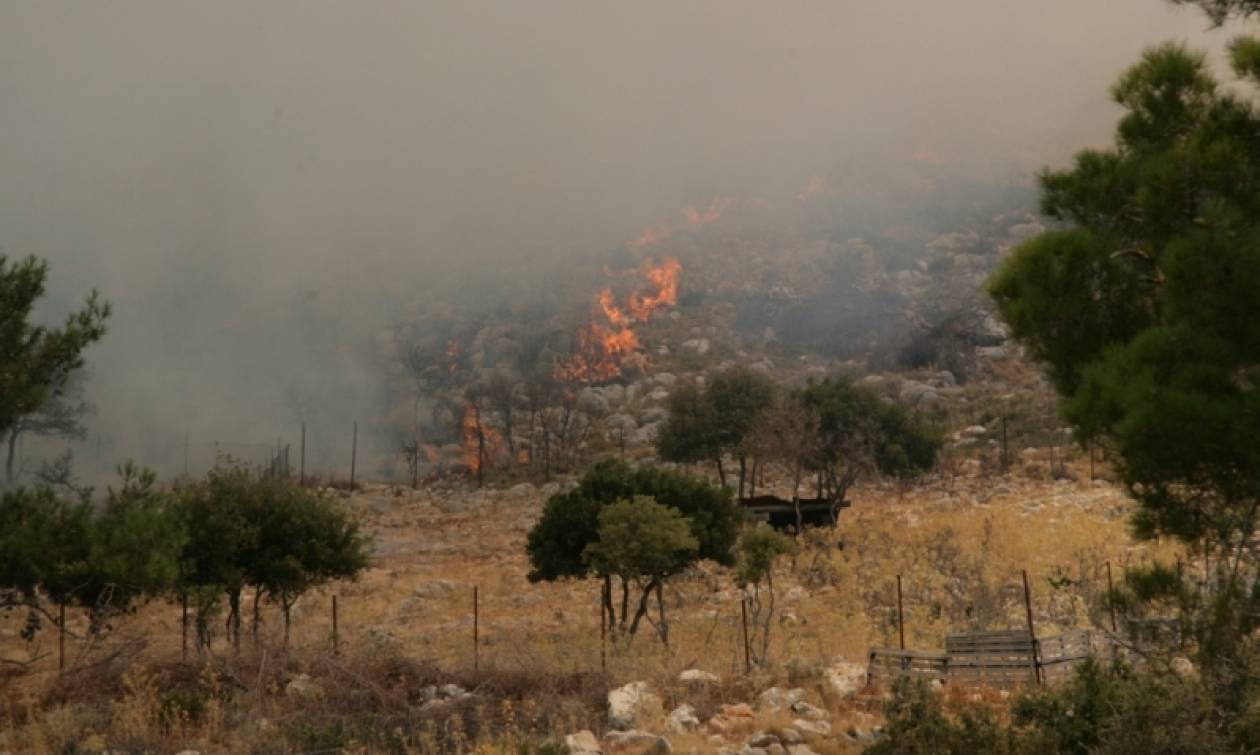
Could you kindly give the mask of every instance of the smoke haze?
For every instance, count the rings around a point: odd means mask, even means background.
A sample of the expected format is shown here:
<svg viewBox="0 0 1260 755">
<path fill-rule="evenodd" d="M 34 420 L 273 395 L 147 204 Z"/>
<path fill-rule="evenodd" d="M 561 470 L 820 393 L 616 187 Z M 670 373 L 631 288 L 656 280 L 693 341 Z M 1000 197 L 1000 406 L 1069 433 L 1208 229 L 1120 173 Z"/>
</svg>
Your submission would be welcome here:
<svg viewBox="0 0 1260 755">
<path fill-rule="evenodd" d="M 140 2 L 80 3 L 6 2 L 0 13 L 0 254 L 45 256 L 53 266 L 46 317 L 58 316 L 95 286 L 116 306 L 110 334 L 89 353 L 93 435 L 107 436 L 113 457 L 128 455 L 175 470 L 185 432 L 198 444 L 291 441 L 301 420 L 347 446 L 350 421 L 375 412 L 382 380 L 364 348 L 434 290 L 486 304 L 504 284 L 621 246 L 657 222 L 679 222 L 679 208 L 726 195 L 784 205 L 822 185 L 868 187 L 916 160 L 1002 185 L 1027 184 L 1034 169 L 1108 140 L 1117 112 L 1105 99 L 1108 85 L 1148 45 L 1172 38 L 1218 52 L 1230 33 L 1210 30 L 1202 14 L 1155 0 L 768 3 L 739 0 L 591 2 Z"/>
</svg>

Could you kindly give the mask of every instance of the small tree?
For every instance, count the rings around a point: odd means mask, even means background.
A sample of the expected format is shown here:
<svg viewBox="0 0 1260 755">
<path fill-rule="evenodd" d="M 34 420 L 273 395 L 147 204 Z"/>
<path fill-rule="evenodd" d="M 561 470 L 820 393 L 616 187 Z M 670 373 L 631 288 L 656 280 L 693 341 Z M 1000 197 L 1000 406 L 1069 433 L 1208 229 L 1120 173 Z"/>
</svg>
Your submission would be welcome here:
<svg viewBox="0 0 1260 755">
<path fill-rule="evenodd" d="M 829 499 L 834 522 L 849 489 L 865 471 L 901 476 L 917 474 L 931 468 L 941 444 L 938 434 L 915 418 L 903 407 L 885 402 L 874 390 L 855 385 L 849 378 L 830 378 L 810 384 L 794 396 L 802 408 L 814 418 L 818 435 L 813 457 L 806 465 L 819 476 L 820 495 Z"/>
<path fill-rule="evenodd" d="M 722 484 L 726 485 L 726 472 L 723 462 L 724 455 L 735 455 L 739 465 L 737 495 L 743 499 L 748 475 L 749 452 L 754 447 L 749 441 L 758 423 L 775 403 L 775 385 L 767 376 L 746 368 L 733 368 L 718 373 L 704 390 L 692 381 L 680 382 L 671 392 L 668 402 L 669 415 L 661 428 L 657 441 L 658 453 L 662 459 L 682 463 L 714 461 Z"/>
<path fill-rule="evenodd" d="M 82 439 L 85 434 L 83 418 L 95 412 L 95 407 L 83 397 L 83 370 L 75 370 L 67 379 L 65 385 L 52 391 L 47 400 L 38 410 L 17 419 L 8 430 L 5 470 L 6 481 L 11 484 L 15 481 L 18 471 L 15 464 L 17 447 L 21 438 L 26 435 L 72 439 Z"/>
<path fill-rule="evenodd" d="M 52 329 L 29 322 L 35 303 L 44 295 L 48 264 L 31 256 L 15 264 L 0 254 L 0 438 L 9 438 L 15 425 L 45 409 L 49 401 L 65 390 L 71 374 L 83 366 L 83 353 L 89 345 L 103 337 L 111 307 L 93 292 L 81 309 L 67 316 L 61 328 Z"/>
<path fill-rule="evenodd" d="M 265 595 L 280 604 L 284 619 L 284 643 L 290 641 L 291 609 L 299 598 L 310 590 L 332 581 L 355 578 L 369 563 L 370 541 L 360 531 L 359 526 L 333 499 L 282 480 L 259 481 L 264 490 L 260 499 L 264 504 L 258 512 L 259 534 L 257 549 L 250 557 L 249 579 L 257 588 L 259 598 Z M 257 630 L 258 605 L 260 601 L 255 599 L 255 634 Z"/>
<path fill-rule="evenodd" d="M 668 644 L 668 632 L 663 595 L 663 584 L 668 577 L 679 572 L 694 560 L 699 545 L 684 515 L 676 509 L 664 506 L 646 496 L 637 496 L 632 500 L 622 499 L 602 508 L 598 516 L 598 539 L 584 548 L 583 559 L 598 576 L 618 576 L 623 583 L 635 582 L 641 590 L 641 598 L 628 632 L 634 635 L 642 618 L 646 615 L 649 597 L 655 591 L 658 609 L 657 630 L 663 642 Z"/>
<path fill-rule="evenodd" d="M 745 530 L 739 544 L 739 564 L 736 574 L 736 583 L 746 591 L 751 587 L 752 621 L 755 635 L 759 633 L 761 646 L 758 661 L 764 664 L 768 657 L 771 630 L 776 598 L 773 577 L 774 564 L 779 557 L 792 554 L 796 551 L 796 544 L 791 538 L 764 525 Z M 751 641 L 755 644 L 758 637 L 754 636 Z"/>
<path fill-rule="evenodd" d="M 708 559 L 724 565 L 733 565 L 741 512 L 731 499 L 729 490 L 675 471 L 646 466 L 632 467 L 622 462 L 609 460 L 592 465 L 574 490 L 553 495 L 548 501 L 542 517 L 528 535 L 527 550 L 531 566 L 528 578 L 533 582 L 585 577 L 592 573 L 591 563 L 586 557 L 586 547 L 600 540 L 599 515 L 603 508 L 620 500 L 632 500 L 638 496 L 648 496 L 658 504 L 675 509 L 684 516 L 698 545 L 692 560 Z M 604 603 L 610 626 L 622 631 L 630 631 L 630 590 L 633 580 L 622 579 L 619 575 L 604 574 Z M 619 613 L 613 599 L 613 577 L 618 576 L 621 588 Z M 639 605 L 647 601 L 646 590 L 640 590 Z"/>
</svg>

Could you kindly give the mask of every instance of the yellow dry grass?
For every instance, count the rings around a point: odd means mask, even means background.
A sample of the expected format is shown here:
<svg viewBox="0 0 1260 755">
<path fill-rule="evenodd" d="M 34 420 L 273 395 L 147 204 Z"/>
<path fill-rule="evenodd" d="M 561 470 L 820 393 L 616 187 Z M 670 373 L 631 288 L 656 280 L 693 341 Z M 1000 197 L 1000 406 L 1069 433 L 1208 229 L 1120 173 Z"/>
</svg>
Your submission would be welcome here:
<svg viewBox="0 0 1260 755">
<path fill-rule="evenodd" d="M 705 566 L 673 580 L 666 589 L 671 644 L 666 649 L 647 626 L 635 639 L 609 642 L 604 651 L 610 684 L 645 679 L 662 692 L 668 705 L 688 699 L 709 715 L 722 703 L 751 702 L 759 691 L 773 684 L 805 687 L 841 729 L 878 707 L 834 700 L 822 670 L 840 658 L 863 664 L 870 646 L 896 646 L 896 576 L 902 575 L 907 645 L 935 649 L 951 629 L 1023 626 L 1025 618 L 1021 572 L 1027 569 L 1039 636 L 1100 621 L 1091 601 L 1105 586 L 1105 562 L 1115 566 L 1174 556 L 1171 546 L 1134 543 L 1127 532 L 1127 499 L 1111 484 L 973 476 L 936 480 L 908 489 L 872 484 L 855 490 L 838 528 L 806 537 L 797 556 L 782 560 L 774 576 L 776 600 L 766 665 L 745 677 L 740 594 L 727 570 Z M 594 581 L 530 584 L 524 540 L 543 503 L 540 495 L 475 494 L 466 489 L 400 490 L 374 488 L 350 500 L 378 541 L 379 561 L 356 582 L 335 585 L 305 597 L 296 611 L 291 651 L 281 654 L 279 612 L 266 605 L 259 649 L 254 651 L 246 623 L 246 653 L 258 667 L 256 684 L 243 680 L 248 693 L 232 710 L 201 711 L 195 724 L 167 726 L 163 741 L 195 742 L 204 751 L 251 749 L 270 735 L 257 722 L 285 719 L 284 677 L 310 666 L 331 646 L 331 595 L 337 594 L 341 657 L 396 656 L 426 660 L 444 669 L 467 671 L 473 664 L 473 590 L 479 595 L 477 662 L 483 670 L 541 676 L 601 671 L 598 586 Z M 121 690 L 104 691 L 98 705 L 47 705 L 45 692 L 56 684 L 55 657 L 44 659 L 26 676 L 0 682 L 4 705 L 0 751 L 55 752 L 70 742 L 118 742 L 154 726 L 163 693 L 150 669 L 180 656 L 180 608 L 158 602 L 120 620 L 115 638 L 144 637 L 147 642 Z M 694 667 L 717 673 L 724 681 L 697 700 L 675 682 L 679 671 Z M 30 651 L 16 636 L 21 617 L 8 616 L 0 626 L 0 654 L 18 659 Z M 576 728 L 599 727 L 598 715 L 576 709 L 550 722 L 560 736 Z M 466 745 L 491 753 L 512 743 L 502 735 Z M 703 736 L 680 737 L 674 745 L 702 751 L 711 746 Z M 472 497 L 468 508 L 447 514 L 449 500 Z M 268 653 L 284 658 L 282 671 L 266 668 Z M 854 746 L 836 741 L 815 750 L 851 751 Z M 216 652 L 229 653 L 219 637 Z M 70 641 L 72 663 L 79 643 Z"/>
</svg>

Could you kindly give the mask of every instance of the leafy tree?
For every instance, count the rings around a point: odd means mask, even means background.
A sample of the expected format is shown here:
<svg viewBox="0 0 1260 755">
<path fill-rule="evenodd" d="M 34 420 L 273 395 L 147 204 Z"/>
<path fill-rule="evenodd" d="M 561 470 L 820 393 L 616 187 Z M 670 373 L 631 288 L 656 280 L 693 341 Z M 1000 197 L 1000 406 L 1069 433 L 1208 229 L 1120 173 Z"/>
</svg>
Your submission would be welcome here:
<svg viewBox="0 0 1260 755">
<path fill-rule="evenodd" d="M 180 488 L 177 505 L 178 517 L 187 536 L 182 556 L 178 591 L 192 601 L 195 610 L 198 646 L 208 649 L 211 639 L 209 621 L 217 610 L 220 596 L 227 595 L 229 608 L 227 620 L 229 638 L 239 648 L 241 596 L 249 581 L 250 555 L 258 551 L 260 540 L 260 523 L 256 517 L 255 480 L 249 470 L 237 463 L 219 463 L 201 480 Z"/>
<path fill-rule="evenodd" d="M 796 545 L 793 539 L 763 524 L 744 531 L 739 543 L 739 563 L 736 573 L 737 584 L 746 591 L 751 587 L 752 622 L 760 636 L 760 660 L 763 664 L 768 657 L 771 630 L 776 598 L 773 577 L 773 568 L 776 561 L 782 556 L 795 553 Z"/>
<path fill-rule="evenodd" d="M 1210 573 L 1214 598 L 1198 616 L 1199 649 L 1220 659 L 1226 673 L 1243 640 L 1260 627 L 1257 614 L 1246 606 L 1260 586 L 1260 553 L 1256 531 L 1260 502 L 1260 325 L 1260 187 L 1260 115 L 1253 104 L 1219 88 L 1202 56 L 1172 44 L 1151 49 L 1113 86 L 1113 97 L 1124 109 L 1113 149 L 1082 151 L 1072 169 L 1042 174 L 1043 211 L 1071 227 L 1041 235 L 1017 249 L 990 282 L 990 291 L 1013 332 L 1046 367 L 1064 402 L 1062 412 L 1082 442 L 1101 440 L 1111 448 L 1121 478 L 1138 505 L 1133 524 L 1139 537 L 1179 537 Z M 1245 39 L 1233 44 L 1233 68 L 1243 77 L 1260 82 L 1260 44 Z"/>
<path fill-rule="evenodd" d="M 917 474 L 931 468 L 941 444 L 938 434 L 917 420 L 902 406 L 885 402 L 875 391 L 855 384 L 849 378 L 828 378 L 808 385 L 793 397 L 815 422 L 817 438 L 806 466 L 818 475 L 820 494 L 830 500 L 834 519 L 849 489 L 864 471 L 900 476 Z"/>
<path fill-rule="evenodd" d="M 739 474 L 737 494 L 740 499 L 744 497 L 748 471 L 749 441 L 758 423 L 773 406 L 776 395 L 776 385 L 767 375 L 745 367 L 736 367 L 717 373 L 712 379 L 705 392 L 705 399 L 716 419 L 717 441 L 720 454 L 726 453 L 735 455 L 739 465 Z"/>
<path fill-rule="evenodd" d="M 358 524 L 332 499 L 283 479 L 271 478 L 257 482 L 263 490 L 259 500 L 263 504 L 255 514 L 260 522 L 257 550 L 249 556 L 249 578 L 259 591 L 255 601 L 255 633 L 257 629 L 259 597 L 266 596 L 280 604 L 284 618 L 284 640 L 287 645 L 290 633 L 292 607 L 301 596 L 312 589 L 332 581 L 355 578 L 369 564 L 370 542 L 361 532 Z"/>
<path fill-rule="evenodd" d="M 666 405 L 669 413 L 659 430 L 656 442 L 658 454 L 662 460 L 678 463 L 688 464 L 712 461 L 716 462 L 722 484 L 725 485 L 725 476 L 720 460 L 721 449 L 718 439 L 718 419 L 704 392 L 695 381 L 685 380 L 677 383 L 671 391 Z"/>
<path fill-rule="evenodd" d="M 227 627 L 233 645 L 239 647 L 242 595 L 249 586 L 255 589 L 255 633 L 258 626 L 261 601 L 267 597 L 279 602 L 284 613 L 287 640 L 292 606 L 304 592 L 333 580 L 353 577 L 367 565 L 370 544 L 354 521 L 332 501 L 285 478 L 256 475 L 241 465 L 228 461 L 211 470 L 203 480 L 182 488 L 177 509 L 188 536 L 184 547 L 178 591 L 191 599 L 196 610 L 199 645 L 206 648 L 210 643 L 209 621 L 223 595 L 228 601 Z"/>
<path fill-rule="evenodd" d="M 0 603 L 10 607 L 23 606 L 30 610 L 28 637 L 39 627 L 38 616 L 52 617 L 42 600 L 61 606 L 78 606 L 88 610 L 94 635 L 107 626 L 109 616 L 132 609 L 139 599 L 164 594 L 174 579 L 182 537 L 167 507 L 166 496 L 153 488 L 154 473 L 129 464 L 119 468 L 122 485 L 116 490 L 111 487 L 104 501 L 95 506 L 88 498 L 59 496 L 52 488 L 16 489 L 0 496 Z"/>
<path fill-rule="evenodd" d="M 15 421 L 8 430 L 5 470 L 6 480 L 10 485 L 14 482 L 18 471 L 15 466 L 17 446 L 21 437 L 27 435 L 73 439 L 82 439 L 86 433 L 82 418 L 95 412 L 95 407 L 83 397 L 83 370 L 76 370 L 69 375 L 64 386 L 53 391 L 40 409 Z"/>
<path fill-rule="evenodd" d="M 50 328 L 34 324 L 30 320 L 35 303 L 44 295 L 48 264 L 32 257 L 13 263 L 0 254 L 0 437 L 8 438 L 16 424 L 46 408 L 47 403 L 64 390 L 72 373 L 84 366 L 83 353 L 87 346 L 103 337 L 111 306 L 92 291 L 83 308 L 68 315 L 61 328 Z"/>
<path fill-rule="evenodd" d="M 759 421 L 774 404 L 776 391 L 774 382 L 762 373 L 743 367 L 736 367 L 718 373 L 703 390 L 692 381 L 681 382 L 671 392 L 667 405 L 670 412 L 660 431 L 657 442 L 658 452 L 663 460 L 685 463 L 711 461 L 715 463 L 722 484 L 726 485 L 726 471 L 723 464 L 724 455 L 734 455 L 739 463 L 738 496 L 743 499 L 749 470 L 748 465 L 751 437 Z"/>
<path fill-rule="evenodd" d="M 1232 16 L 1236 16 L 1246 18 L 1260 13 L 1260 0 L 1171 0 L 1177 4 L 1185 4 L 1196 5 L 1202 8 L 1217 26 L 1223 23 Z"/>
<path fill-rule="evenodd" d="M 619 500 L 632 500 L 640 496 L 650 497 L 659 505 L 675 509 L 685 517 L 697 545 L 693 559 L 708 559 L 730 567 L 735 561 L 734 548 L 742 515 L 727 489 L 675 471 L 648 466 L 633 467 L 618 461 L 608 460 L 592 465 L 573 490 L 553 495 L 548 501 L 542 516 L 528 536 L 526 549 L 532 566 L 528 577 L 532 582 L 586 577 L 594 571 L 586 555 L 586 547 L 600 540 L 600 511 Z M 630 580 L 621 579 L 620 619 L 612 598 L 612 574 L 604 576 L 604 602 L 610 625 L 626 631 L 629 625 Z M 640 603 L 646 600 L 647 589 L 641 590 Z"/>
<path fill-rule="evenodd" d="M 661 505 L 648 496 L 637 496 L 633 500 L 621 499 L 601 509 L 598 515 L 598 539 L 584 547 L 583 558 L 598 575 L 605 576 L 618 576 L 623 583 L 636 582 L 643 593 L 628 632 L 633 636 L 646 612 L 649 597 L 655 589 L 659 614 L 657 628 L 663 641 L 668 643 L 668 625 L 666 621 L 662 586 L 668 577 L 681 571 L 694 560 L 698 547 L 698 541 L 691 531 L 686 517 L 676 509 Z"/>
</svg>

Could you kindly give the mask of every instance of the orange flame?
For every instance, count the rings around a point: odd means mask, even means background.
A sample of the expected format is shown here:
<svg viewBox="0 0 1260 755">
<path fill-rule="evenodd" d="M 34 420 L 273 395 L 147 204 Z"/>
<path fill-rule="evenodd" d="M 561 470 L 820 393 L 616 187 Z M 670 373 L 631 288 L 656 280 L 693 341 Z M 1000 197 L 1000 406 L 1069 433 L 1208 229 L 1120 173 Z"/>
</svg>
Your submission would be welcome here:
<svg viewBox="0 0 1260 755">
<path fill-rule="evenodd" d="M 684 207 L 680 212 L 691 227 L 702 227 L 713 223 L 720 219 L 724 212 L 732 206 L 736 200 L 732 197 L 718 195 L 714 197 L 707 209 L 702 211 L 693 206 Z"/>
<path fill-rule="evenodd" d="M 597 293 L 590 323 L 578 330 L 576 349 L 567 359 L 557 362 L 554 372 L 556 379 L 566 382 L 599 382 L 617 377 L 629 366 L 645 369 L 648 363 L 637 334 L 631 328 L 632 316 L 640 322 L 646 322 L 660 308 L 676 304 L 682 265 L 676 258 L 668 257 L 657 266 L 650 258 L 645 260 L 639 272 L 648 285 L 647 290 L 636 290 L 629 295 L 625 308 L 620 307 L 611 288 L 605 287 Z"/>
<path fill-rule="evenodd" d="M 438 449 L 433 444 L 421 444 L 420 449 L 426 460 L 430 464 L 436 464 L 440 457 Z"/>
<path fill-rule="evenodd" d="M 639 237 L 626 243 L 630 248 L 639 249 L 657 245 L 669 239 L 672 235 L 672 231 L 667 224 L 663 223 L 646 228 Z"/>
<path fill-rule="evenodd" d="M 486 424 L 483 417 L 480 423 L 480 435 L 484 441 L 484 450 L 479 444 L 478 419 L 478 411 L 471 402 L 465 401 L 463 417 L 461 421 L 462 461 L 469 470 L 475 473 L 480 469 L 483 459 L 489 462 L 499 450 L 502 442 L 502 435 Z M 478 453 L 482 449 L 485 453 Z"/>
</svg>

